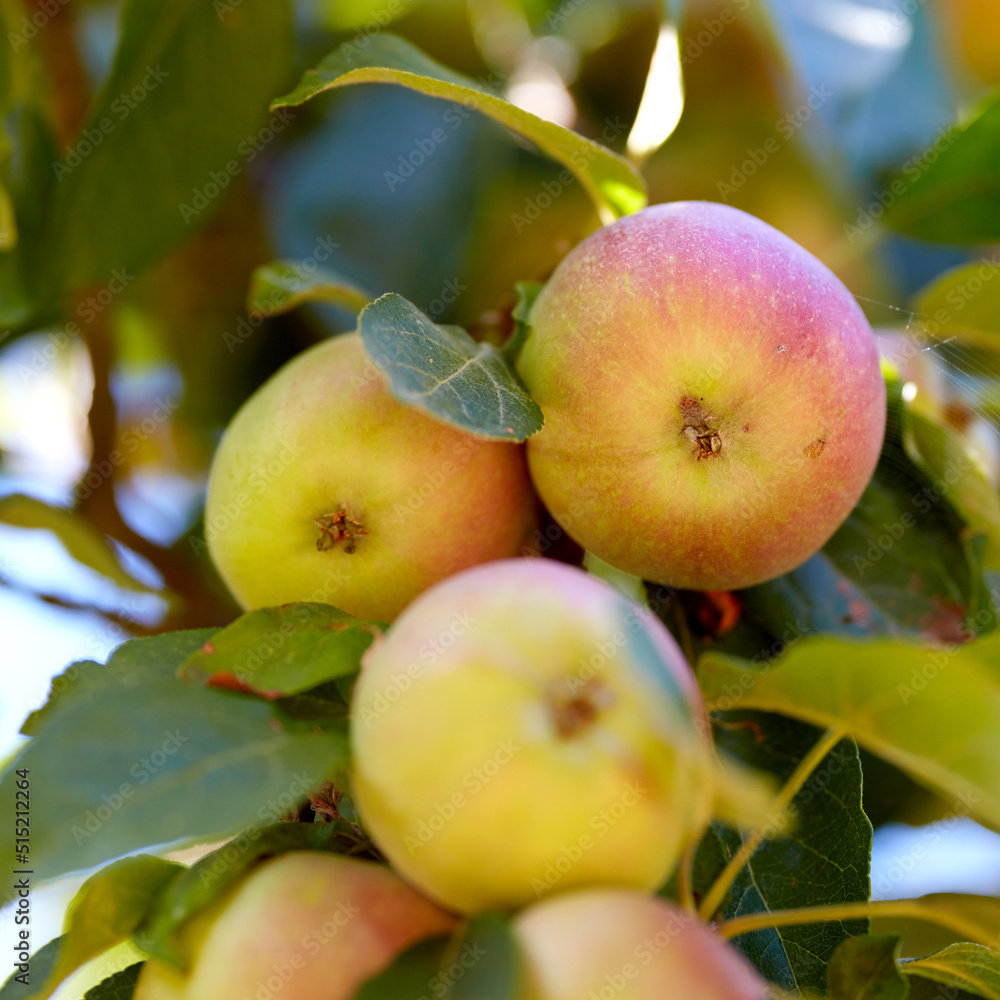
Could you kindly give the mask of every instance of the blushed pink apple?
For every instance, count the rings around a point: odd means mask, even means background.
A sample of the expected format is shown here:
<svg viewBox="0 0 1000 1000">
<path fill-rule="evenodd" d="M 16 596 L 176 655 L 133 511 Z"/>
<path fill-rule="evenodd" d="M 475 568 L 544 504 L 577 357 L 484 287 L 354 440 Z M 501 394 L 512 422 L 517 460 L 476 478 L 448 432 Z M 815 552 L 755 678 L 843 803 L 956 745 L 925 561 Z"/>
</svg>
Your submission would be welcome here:
<svg viewBox="0 0 1000 1000">
<path fill-rule="evenodd" d="M 227 430 L 214 459 L 205 510 L 206 535 L 211 556 L 226 583 L 243 606 L 249 609 L 303 600 L 330 603 L 358 617 L 392 620 L 411 599 L 436 581 L 475 564 L 516 554 L 534 523 L 535 505 L 520 445 L 478 439 L 396 400 L 356 334 L 330 338 L 292 359 L 245 403 Z"/>
<path fill-rule="evenodd" d="M 770 995 L 767 983 L 736 952 L 703 923 L 663 900 L 620 889 L 591 889 L 566 894 L 541 902 L 521 913 L 516 920 L 516 932 L 526 958 L 528 986 L 526 1000 L 665 1000 L 763 1000 Z"/>
<path fill-rule="evenodd" d="M 320 852 L 292 852 L 260 864 L 236 889 L 194 919 L 183 932 L 196 949 L 190 973 L 186 975 L 161 960 L 152 959 L 145 964 L 135 991 L 135 1000 L 242 1000 L 278 996 L 285 1000 L 351 1000 L 360 984 L 386 967 L 397 954 L 424 938 L 451 932 L 455 919 L 437 908 L 383 866 Z"/>
<path fill-rule="evenodd" d="M 612 883 L 652 890 L 666 880 L 683 848 L 700 835 L 708 821 L 715 789 L 711 747 L 702 699 L 682 654 L 661 622 L 602 581 L 570 566 L 543 559 L 520 559 L 484 565 L 450 578 L 422 595 L 366 653 L 351 705 L 354 795 L 363 822 L 391 864 L 422 891 L 449 908 L 465 912 L 514 907 L 575 886 Z"/>
<path fill-rule="evenodd" d="M 723 590 L 753 585 L 793 569 L 815 553 L 844 521 L 866 487 L 877 462 L 884 434 L 885 389 L 872 330 L 851 294 L 825 266 L 785 236 L 754 217 L 720 203 L 684 202 L 654 206 L 591 234 L 563 260 L 531 308 L 531 330 L 518 359 L 519 372 L 545 414 L 545 426 L 528 444 L 529 467 L 536 487 L 550 511 L 576 541 L 616 568 L 661 583 L 690 589 Z"/>
</svg>

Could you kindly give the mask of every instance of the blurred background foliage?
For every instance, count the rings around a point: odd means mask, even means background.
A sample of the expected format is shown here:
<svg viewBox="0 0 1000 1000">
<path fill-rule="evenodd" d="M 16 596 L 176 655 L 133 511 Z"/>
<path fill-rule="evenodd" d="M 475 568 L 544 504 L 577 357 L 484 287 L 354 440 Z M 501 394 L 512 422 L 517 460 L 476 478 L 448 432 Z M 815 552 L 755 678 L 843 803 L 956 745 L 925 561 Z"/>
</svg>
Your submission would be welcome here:
<svg viewBox="0 0 1000 1000">
<path fill-rule="evenodd" d="M 439 61 L 502 92 L 512 102 L 624 152 L 641 103 L 677 100 L 648 83 L 654 54 L 678 47 L 686 97 L 673 135 L 639 154 L 652 201 L 724 200 L 773 224 L 827 263 L 859 298 L 892 362 L 890 430 L 880 471 L 855 515 L 819 556 L 791 575 L 741 595 L 659 594 L 662 616 L 692 654 L 710 646 L 771 655 L 804 631 L 892 632 L 951 642 L 970 613 L 988 631 L 1000 528 L 995 334 L 1000 333 L 1000 274 L 1000 122 L 993 94 L 1000 83 L 1000 0 L 386 0 L 0 0 L 0 183 L 0 615 L 3 619 L 3 746 L 9 749 L 22 716 L 43 699 L 49 676 L 74 656 L 100 658 L 129 635 L 225 623 L 238 612 L 207 561 L 200 520 L 209 462 L 225 423 L 256 386 L 309 343 L 354 325 L 350 311 L 316 304 L 269 318 L 246 312 L 253 268 L 277 258 L 322 264 L 373 296 L 397 290 L 434 318 L 498 342 L 511 330 L 516 281 L 543 281 L 564 254 L 600 222 L 583 190 L 525 142 L 485 117 L 395 86 L 348 87 L 297 108 L 268 112 L 268 104 L 341 42 L 363 47 L 372 33 L 389 27 Z M 889 767 L 873 765 L 865 788 L 873 821 L 933 819 L 942 809 Z M 878 549 L 878 534 L 953 468 L 962 469 L 903 543 Z M 951 160 L 943 181 L 931 168 L 947 151 L 962 148 Z M 935 204 L 958 204 L 945 231 Z M 892 224 L 892 200 L 912 206 Z M 559 540 L 552 554 L 580 556 Z M 963 139 L 951 127 L 976 119 Z"/>
</svg>

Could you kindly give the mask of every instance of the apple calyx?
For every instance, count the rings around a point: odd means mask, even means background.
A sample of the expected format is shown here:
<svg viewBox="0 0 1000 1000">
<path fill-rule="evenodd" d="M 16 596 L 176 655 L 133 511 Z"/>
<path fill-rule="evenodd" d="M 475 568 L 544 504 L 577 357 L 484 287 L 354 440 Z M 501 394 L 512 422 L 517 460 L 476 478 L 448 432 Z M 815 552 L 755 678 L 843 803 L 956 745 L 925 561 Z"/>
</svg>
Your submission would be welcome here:
<svg viewBox="0 0 1000 1000">
<path fill-rule="evenodd" d="M 566 740 L 576 737 L 595 723 L 603 710 L 611 706 L 615 700 L 611 691 L 596 679 L 590 678 L 580 691 L 567 690 L 567 685 L 557 682 L 549 687 L 546 698 L 546 706 L 555 730 L 559 738 Z"/>
<path fill-rule="evenodd" d="M 343 549 L 344 553 L 353 554 L 356 550 L 358 536 L 367 536 L 368 532 L 361 522 L 349 517 L 345 509 L 342 508 L 336 512 L 324 514 L 312 519 L 319 529 L 319 534 L 316 541 L 316 547 L 318 551 L 327 551 L 334 548 L 340 542 L 344 543 Z"/>
<path fill-rule="evenodd" d="M 718 431 L 718 418 L 706 412 L 695 397 L 686 396 L 681 399 L 679 406 L 683 417 L 683 427 L 682 432 L 687 439 L 697 446 L 696 456 L 698 461 L 720 457 L 722 441 Z"/>
</svg>

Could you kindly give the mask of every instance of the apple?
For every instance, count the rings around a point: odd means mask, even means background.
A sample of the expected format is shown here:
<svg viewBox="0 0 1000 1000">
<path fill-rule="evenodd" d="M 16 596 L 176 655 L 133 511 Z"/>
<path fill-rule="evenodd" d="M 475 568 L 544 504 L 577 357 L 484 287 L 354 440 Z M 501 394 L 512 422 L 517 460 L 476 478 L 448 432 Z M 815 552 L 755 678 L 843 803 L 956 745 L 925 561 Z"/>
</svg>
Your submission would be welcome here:
<svg viewBox="0 0 1000 1000">
<path fill-rule="evenodd" d="M 395 400 L 356 333 L 328 339 L 292 359 L 246 402 L 230 424 L 213 460 L 205 512 L 206 539 L 214 563 L 239 602 L 248 609 L 299 601 L 326 602 L 358 617 L 389 621 L 413 598 L 436 581 L 475 564 L 516 554 L 535 523 L 535 504 L 521 446 L 476 438 Z"/>
<path fill-rule="evenodd" d="M 519 914 L 514 926 L 525 957 L 528 988 L 525 1000 L 661 1000 L 667 997 L 682 1000 L 763 1000 L 770 995 L 768 984 L 728 945 L 705 924 L 666 901 L 627 890 L 604 888 L 572 892 L 538 903 Z"/>
<path fill-rule="evenodd" d="M 497 562 L 462 572 L 421 595 L 365 654 L 351 706 L 354 800 L 370 835 L 395 868 L 422 891 L 448 908 L 467 913 L 517 907 L 555 890 L 608 883 L 653 890 L 668 877 L 682 849 L 704 830 L 712 807 L 714 776 L 705 710 L 691 671 L 664 625 L 602 581 L 575 568 L 549 560 L 532 558 Z"/>
<path fill-rule="evenodd" d="M 248 1000 L 279 995 L 285 1000 L 350 1000 L 362 982 L 384 969 L 398 953 L 424 938 L 451 932 L 455 919 L 430 903 L 383 866 L 320 852 L 291 852 L 260 864 L 230 893 L 193 919 L 182 932 L 195 949 L 192 967 L 187 975 L 161 960 L 151 959 L 145 964 L 135 990 L 135 1000 Z"/>
<path fill-rule="evenodd" d="M 528 442 L 529 468 L 537 491 L 557 521 L 580 544 L 617 569 L 660 583 L 688 589 L 729 590 L 763 582 L 798 566 L 822 546 L 846 518 L 864 490 L 877 463 L 884 433 L 886 396 L 873 332 L 856 302 L 832 272 L 795 243 L 756 218 L 723 204 L 684 202 L 654 206 L 595 232 L 564 258 L 529 312 L 530 331 L 517 362 L 520 375 L 545 414 L 545 427 Z"/>
</svg>

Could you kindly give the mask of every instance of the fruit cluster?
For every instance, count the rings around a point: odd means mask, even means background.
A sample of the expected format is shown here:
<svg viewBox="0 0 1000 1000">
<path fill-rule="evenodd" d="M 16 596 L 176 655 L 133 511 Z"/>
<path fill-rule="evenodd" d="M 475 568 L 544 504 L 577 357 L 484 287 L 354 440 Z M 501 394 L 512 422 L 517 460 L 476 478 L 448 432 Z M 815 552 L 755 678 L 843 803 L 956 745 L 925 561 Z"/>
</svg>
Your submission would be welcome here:
<svg viewBox="0 0 1000 1000">
<path fill-rule="evenodd" d="M 289 854 L 266 862 L 190 927 L 199 954 L 187 978 L 151 960 L 136 992 L 137 998 L 252 998 L 276 976 L 286 998 L 347 998 L 414 941 L 449 932 L 458 918 L 495 910 L 513 913 L 525 964 L 525 996 L 540 1000 L 676 997 L 692 1000 L 750 1000 L 766 996 L 767 984 L 705 924 L 655 894 L 702 835 L 717 802 L 719 773 L 705 709 L 688 663 L 660 620 L 593 576 L 554 560 L 507 558 L 531 553 L 538 493 L 556 522 L 579 544 L 618 570 L 672 586 L 717 590 L 746 586 L 783 573 L 811 556 L 846 518 L 875 468 L 884 430 L 885 392 L 871 329 L 847 290 L 814 258 L 762 222 L 726 206 L 684 202 L 650 208 L 594 233 L 564 260 L 533 305 L 517 369 L 547 421 L 526 448 L 473 437 L 397 401 L 355 334 L 328 340 L 292 361 L 244 405 L 218 450 L 205 513 L 214 562 L 235 594 L 249 608 L 303 600 L 328 602 L 361 617 L 394 622 L 366 653 L 351 703 L 352 797 L 366 830 L 391 867 L 319 854 Z"/>
<path fill-rule="evenodd" d="M 345 1000 L 411 943 L 451 930 L 457 915 L 519 910 L 514 927 L 523 952 L 525 1000 L 577 1000 L 592 996 L 634 999 L 679 995 L 689 1000 L 762 1000 L 767 985 L 702 922 L 652 893 L 669 877 L 682 851 L 696 843 L 711 816 L 716 772 L 705 709 L 684 657 L 661 622 L 605 583 L 575 568 L 550 561 L 508 560 L 473 568 L 433 587 L 412 604 L 366 654 L 351 704 L 354 801 L 366 829 L 394 869 L 321 853 L 294 852 L 266 862 L 188 927 L 197 955 L 189 977 L 156 960 L 148 962 L 135 996 L 140 1000 L 244 1000 L 285 984 L 286 998 Z"/>
</svg>

